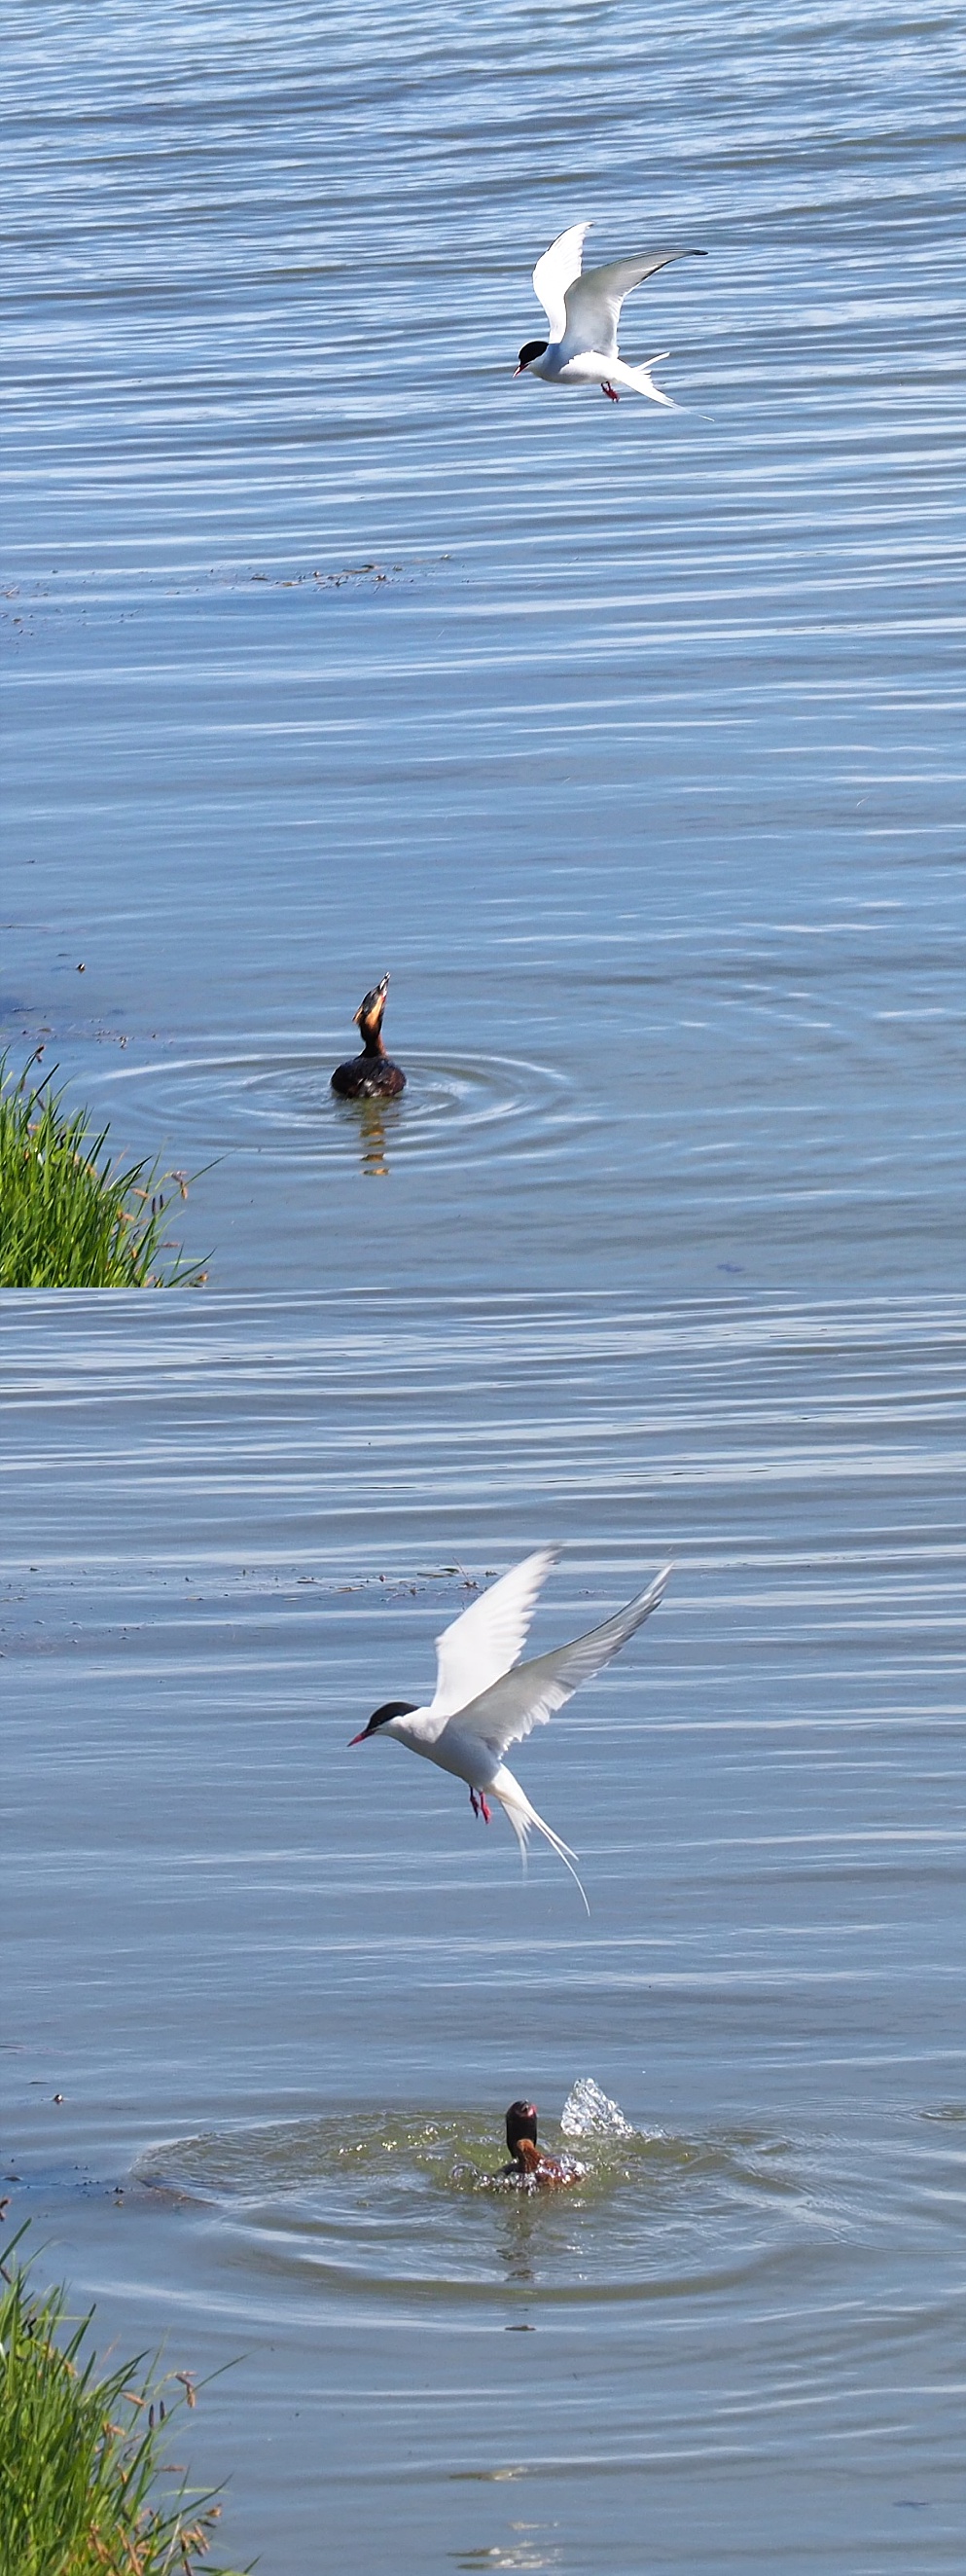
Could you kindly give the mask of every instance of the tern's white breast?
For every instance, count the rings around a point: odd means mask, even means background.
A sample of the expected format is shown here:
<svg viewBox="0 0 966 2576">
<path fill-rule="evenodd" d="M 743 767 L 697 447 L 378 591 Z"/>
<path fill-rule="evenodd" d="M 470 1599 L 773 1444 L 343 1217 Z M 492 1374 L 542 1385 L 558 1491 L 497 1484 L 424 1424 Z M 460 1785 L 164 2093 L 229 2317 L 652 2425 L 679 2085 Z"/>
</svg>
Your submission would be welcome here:
<svg viewBox="0 0 966 2576">
<path fill-rule="evenodd" d="M 461 1733 L 458 1716 L 449 1720 L 437 1731 L 438 1721 L 430 1720 L 428 1712 L 416 1712 L 413 1716 L 391 1720 L 386 1731 L 395 1734 L 400 1741 L 472 1787 L 484 1789 L 490 1785 L 500 1765 L 500 1758 L 470 1728 Z"/>
<path fill-rule="evenodd" d="M 560 363 L 560 344 L 552 344 L 537 361 L 532 362 L 530 371 L 549 384 L 572 386 L 600 383 L 608 373 L 606 360 L 595 352 L 583 352 Z"/>
</svg>

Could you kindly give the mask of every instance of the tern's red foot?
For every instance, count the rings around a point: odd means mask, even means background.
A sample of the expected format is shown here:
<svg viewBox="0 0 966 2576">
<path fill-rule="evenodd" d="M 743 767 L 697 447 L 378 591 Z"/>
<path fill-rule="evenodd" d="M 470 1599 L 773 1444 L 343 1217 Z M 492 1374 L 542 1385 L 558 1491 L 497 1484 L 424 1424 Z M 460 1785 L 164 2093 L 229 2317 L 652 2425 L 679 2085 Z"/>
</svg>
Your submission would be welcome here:
<svg viewBox="0 0 966 2576">
<path fill-rule="evenodd" d="M 474 1817 L 478 1817 L 480 1812 L 478 1803 L 477 1794 L 474 1789 L 470 1786 L 469 1794 Z"/>
<path fill-rule="evenodd" d="M 488 1824 L 491 1820 L 491 1809 L 484 1795 L 479 1792 L 479 1810 L 485 1820 Z"/>
<path fill-rule="evenodd" d="M 602 381 L 602 391 L 606 397 L 615 403 L 619 401 L 619 396 L 609 382 Z"/>
</svg>

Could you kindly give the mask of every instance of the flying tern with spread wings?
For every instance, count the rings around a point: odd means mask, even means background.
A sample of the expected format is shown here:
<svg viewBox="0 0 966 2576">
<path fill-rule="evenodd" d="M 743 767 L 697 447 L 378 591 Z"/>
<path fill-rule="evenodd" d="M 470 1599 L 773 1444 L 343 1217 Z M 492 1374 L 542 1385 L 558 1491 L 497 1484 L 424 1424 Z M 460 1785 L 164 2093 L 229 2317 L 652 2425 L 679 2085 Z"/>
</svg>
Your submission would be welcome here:
<svg viewBox="0 0 966 2576">
<path fill-rule="evenodd" d="M 578 1886 L 589 1915 L 589 1905 L 574 1863 L 577 1857 L 538 1814 L 503 1759 L 506 1748 L 549 1719 L 585 1681 L 593 1679 L 621 1649 L 660 1602 L 671 1568 L 666 1566 L 646 1590 L 596 1628 L 569 1643 L 522 1664 L 516 1661 L 526 1638 L 538 1594 L 560 1551 L 552 1546 L 532 1552 L 467 1609 L 437 1640 L 437 1684 L 432 1704 L 422 1708 L 395 1699 L 378 1707 L 352 1745 L 380 1733 L 400 1742 L 468 1784 L 473 1813 L 490 1822 L 488 1793 L 501 1802 L 516 1836 L 525 1866 L 528 1834 L 534 1827 L 564 1862 Z"/>
<path fill-rule="evenodd" d="M 527 373 L 548 384 L 571 386 L 598 384 L 610 401 L 618 401 L 617 385 L 625 386 L 664 406 L 677 407 L 653 384 L 650 371 L 667 350 L 634 369 L 619 358 L 616 330 L 623 301 L 632 289 L 670 261 L 706 253 L 671 247 L 618 260 L 582 273 L 582 247 L 590 224 L 583 222 L 568 228 L 542 255 L 533 272 L 533 286 L 549 320 L 551 339 L 530 341 L 521 348 L 515 375 Z"/>
</svg>

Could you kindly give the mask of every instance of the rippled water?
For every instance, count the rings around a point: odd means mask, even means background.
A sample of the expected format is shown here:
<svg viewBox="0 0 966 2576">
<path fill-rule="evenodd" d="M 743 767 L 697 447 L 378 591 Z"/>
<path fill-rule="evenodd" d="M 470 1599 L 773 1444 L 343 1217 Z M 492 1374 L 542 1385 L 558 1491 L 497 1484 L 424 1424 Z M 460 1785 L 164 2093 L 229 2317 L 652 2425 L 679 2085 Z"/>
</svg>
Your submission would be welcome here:
<svg viewBox="0 0 966 2576">
<path fill-rule="evenodd" d="M 227 2545 L 266 2568 L 668 2570 L 959 2570 L 963 2554 L 962 1541 L 961 24 L 939 9 L 495 7 L 28 6 L 9 20 L 5 650 L 9 885 L 0 1014 L 16 1062 L 35 1043 L 123 1146 L 199 1175 L 179 1220 L 211 1283 L 203 1295 L 6 1297 L 2 1366 L 12 1571 L 6 1601 L 9 2192 L 109 2333 L 195 2369 L 235 2362 L 191 2417 L 192 2465 L 230 2482 Z M 545 1537 L 565 1542 L 533 1631 L 538 1648 L 590 1624 L 674 1556 L 659 1617 L 519 1760 L 534 1802 L 580 1854 L 592 1919 L 556 1860 L 475 1823 L 459 1788 L 351 1735 L 381 1697 L 424 1693 L 437 1631 L 489 1577 Z M 675 414 L 512 382 L 538 249 L 585 213 L 601 255 L 663 238 L 708 251 L 660 274 L 626 308 L 627 352 L 664 348 Z M 387 1037 L 409 1084 L 383 1112 L 329 1097 L 361 992 L 391 969 Z M 562 2197 L 497 2190 L 506 2102 L 523 2090 L 588 2170 Z M 588 2127 L 589 2076 L 612 2109 Z"/>
<path fill-rule="evenodd" d="M 740 1296 L 642 1311 L 597 1294 L 426 1307 L 362 1290 L 354 1298 L 81 1297 L 10 1300 L 5 1459 L 24 1555 L 4 1613 L 6 1668 L 17 1687 L 7 1773 L 17 1826 L 8 1873 L 12 2125 L 20 2193 L 128 2344 L 163 2329 L 181 2366 L 240 2360 L 192 2420 L 192 2457 L 233 2474 L 233 2522 L 268 2555 L 310 2566 L 320 2529 L 352 2532 L 370 2563 L 441 2564 L 538 2545 L 552 2564 L 633 2566 L 644 2516 L 658 2564 L 720 2566 L 732 2555 L 908 2564 L 904 2515 L 923 2515 L 923 2563 L 953 2566 L 959 2550 L 964 2076 L 962 2041 L 962 1306 L 955 1300 L 753 1306 Z M 592 1919 L 551 1852 L 535 1852 L 525 1882 L 503 1820 L 475 1826 L 462 1791 L 386 1745 L 346 1748 L 372 1704 L 425 1689 L 435 1633 L 492 1573 L 544 1532 L 568 1542 L 535 1624 L 537 1646 L 590 1624 L 670 1551 L 676 1570 L 660 1614 L 601 1682 L 520 1753 L 538 1807 L 580 1852 Z M 506 2102 L 526 2087 L 551 2145 L 576 2078 L 593 2073 L 635 2135 L 584 2144 L 588 2182 L 552 2206 L 493 2193 Z"/>
<path fill-rule="evenodd" d="M 18 866 L 5 1028 L 44 1043 L 132 1152 L 156 1143 L 178 1168 L 202 1169 L 187 1231 L 221 1287 L 356 1282 L 361 1258 L 415 1289 L 438 1288 L 586 1282 L 574 1235 L 605 1241 L 612 1284 L 714 1289 L 721 1266 L 808 1293 L 909 1284 L 910 1234 L 917 1282 L 953 1281 L 950 1214 L 962 1185 L 961 201 L 953 103 L 963 38 L 954 12 L 745 8 L 709 23 L 706 10 L 585 6 L 565 16 L 515 4 L 476 12 L 116 6 L 14 11 L 12 383 L 7 623 L 17 734 L 10 798 Z M 695 239 L 709 257 L 665 270 L 628 306 L 628 348 L 664 346 L 679 412 L 552 394 L 510 373 L 536 312 L 528 275 L 535 248 L 586 207 L 604 251 L 633 236 Z M 333 1112 L 326 1089 L 362 990 L 390 966 L 389 1037 L 413 1079 L 384 1143 Z M 360 1181 L 389 1172 L 393 1198 L 360 1196 Z"/>
</svg>

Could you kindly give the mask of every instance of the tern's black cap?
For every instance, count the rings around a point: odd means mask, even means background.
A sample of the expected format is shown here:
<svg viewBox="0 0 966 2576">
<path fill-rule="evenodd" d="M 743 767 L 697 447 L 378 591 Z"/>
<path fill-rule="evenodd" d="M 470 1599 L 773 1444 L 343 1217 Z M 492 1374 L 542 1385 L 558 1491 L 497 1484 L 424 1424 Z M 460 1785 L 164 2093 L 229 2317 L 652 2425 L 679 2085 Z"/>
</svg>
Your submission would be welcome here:
<svg viewBox="0 0 966 2576">
<path fill-rule="evenodd" d="M 397 1716 L 414 1713 L 415 1704 L 399 1702 L 384 1703 L 371 1715 L 366 1729 L 366 1733 L 371 1733 Z"/>
</svg>

